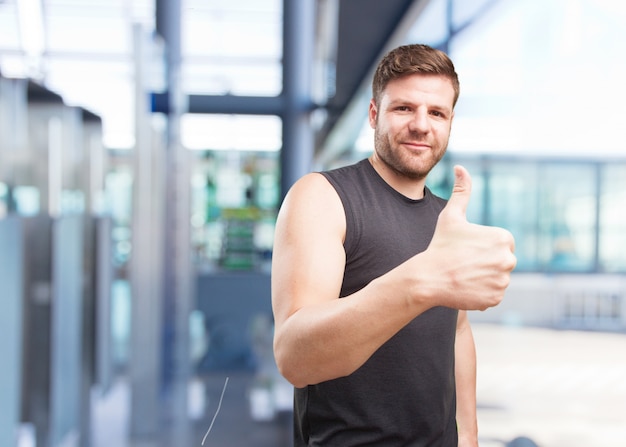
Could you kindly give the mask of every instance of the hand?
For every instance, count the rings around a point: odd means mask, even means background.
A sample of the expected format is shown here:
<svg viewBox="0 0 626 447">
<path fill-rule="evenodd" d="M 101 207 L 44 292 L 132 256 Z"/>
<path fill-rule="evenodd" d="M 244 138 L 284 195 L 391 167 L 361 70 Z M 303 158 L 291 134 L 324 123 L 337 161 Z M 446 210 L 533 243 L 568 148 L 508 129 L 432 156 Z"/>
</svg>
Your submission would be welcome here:
<svg viewBox="0 0 626 447">
<path fill-rule="evenodd" d="M 501 228 L 483 226 L 469 223 L 465 216 L 471 193 L 471 176 L 462 166 L 455 166 L 455 182 L 452 194 L 446 206 L 440 214 L 432 240 L 425 253 L 428 259 L 429 270 L 435 279 L 437 289 L 433 290 L 437 304 L 462 310 L 484 310 L 500 303 L 510 280 L 510 272 L 515 268 L 516 260 L 514 253 L 514 240 L 511 233 Z"/>
</svg>

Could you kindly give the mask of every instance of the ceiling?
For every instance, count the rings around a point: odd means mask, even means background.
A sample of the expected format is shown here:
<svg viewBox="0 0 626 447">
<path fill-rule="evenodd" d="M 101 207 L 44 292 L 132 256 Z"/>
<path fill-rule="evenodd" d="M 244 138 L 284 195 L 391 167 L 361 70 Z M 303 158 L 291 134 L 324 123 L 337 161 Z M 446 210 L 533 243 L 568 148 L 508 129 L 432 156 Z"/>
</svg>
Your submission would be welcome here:
<svg viewBox="0 0 626 447">
<path fill-rule="evenodd" d="M 8 77 L 29 77 L 62 96 L 65 102 L 84 107 L 103 117 L 108 145 L 114 147 L 132 146 L 133 24 L 140 26 L 149 32 L 155 29 L 158 3 L 149 0 L 0 0 L 0 73 Z M 232 0 L 228 2 L 213 0 L 181 0 L 183 27 L 183 56 L 190 68 L 186 70 L 187 85 L 194 94 L 204 94 L 275 95 L 280 93 L 281 20 L 282 0 Z M 415 2 L 411 0 L 336 0 L 335 37 L 336 73 L 334 91 L 327 104 L 327 123 L 320 131 L 320 140 L 324 140 L 354 96 L 373 64 L 400 23 Z M 255 72 L 256 87 L 242 77 L 249 72 Z M 231 66 L 233 75 L 218 72 L 224 66 Z M 332 4 L 335 0 L 317 2 Z"/>
<path fill-rule="evenodd" d="M 80 106 L 102 117 L 108 141 L 113 147 L 131 145 L 133 132 L 133 93 L 132 23 L 137 23 L 149 28 L 154 24 L 154 7 L 151 0 L 134 0 L 130 2 L 119 0 L 3 0 L 0 4 L 0 68 L 0 73 L 6 77 L 25 77 L 33 80 L 61 96 L 68 105 Z"/>
<path fill-rule="evenodd" d="M 457 151 L 526 151 L 547 142 L 526 132 L 531 122 L 544 127 L 550 147 L 569 154 L 575 146 L 582 152 L 595 138 L 591 132 L 587 140 L 563 137 L 579 133 L 567 131 L 570 122 L 585 121 L 569 103 L 572 89 L 589 82 L 615 90 L 614 94 L 590 95 L 589 102 L 604 100 L 607 107 L 622 103 L 623 48 L 626 7 L 612 0 L 530 0 L 523 2 L 504 0 L 316 0 L 324 26 L 320 26 L 316 40 L 334 65 L 328 88 L 329 95 L 320 114 L 317 148 L 322 161 L 334 160 L 364 132 L 370 75 L 376 59 L 391 46 L 410 40 L 438 46 L 454 35 L 452 51 L 456 66 L 463 71 L 463 97 L 457 107 L 452 144 Z M 133 29 L 139 28 L 147 38 L 154 34 L 157 12 L 156 0 L 0 0 L 0 73 L 6 77 L 30 77 L 62 97 L 67 104 L 80 106 L 103 118 L 105 145 L 110 148 L 134 147 L 134 84 Z M 183 64 L 181 79 L 186 93 L 196 96 L 277 97 L 282 91 L 282 0 L 181 0 Z M 532 98 L 546 98 L 548 108 L 563 116 L 560 132 L 553 132 L 548 121 L 536 118 L 533 112 L 538 106 Z M 619 106 L 612 114 L 596 114 L 593 119 L 610 116 L 615 130 L 602 146 L 617 152 L 623 112 Z M 280 123 L 260 124 L 259 131 L 270 131 L 266 147 L 280 148 Z M 153 57 L 156 62 L 163 57 L 155 43 Z M 153 80 L 156 86 L 162 73 L 154 69 Z"/>
<path fill-rule="evenodd" d="M 82 107 L 103 118 L 105 146 L 112 148 L 131 148 L 134 143 L 134 30 L 139 30 L 153 42 L 153 81 L 156 89 L 163 84 L 163 68 L 157 69 L 164 59 L 163 50 L 154 37 L 160 5 L 173 5 L 159 0 L 0 0 L 0 74 L 9 77 L 30 77 L 61 96 L 66 103 Z M 317 135 L 316 146 L 319 158 L 333 158 L 356 140 L 362 127 L 367 106 L 361 103 L 368 95 L 369 81 L 375 62 L 387 50 L 406 41 L 408 32 L 415 33 L 416 23 L 423 14 L 429 16 L 418 27 L 422 32 L 419 41 L 432 37 L 439 43 L 448 37 L 448 16 L 444 10 L 453 2 L 455 11 L 462 11 L 493 3 L 499 0 L 474 0 L 467 2 L 444 0 L 315 0 L 318 13 L 316 45 L 322 47 L 333 69 L 328 81 L 327 95 L 322 102 L 323 118 L 316 123 Z M 278 97 L 282 88 L 282 8 L 283 0 L 180 0 L 181 15 L 182 89 L 196 102 L 204 96 Z M 224 108 L 224 113 L 234 113 Z"/>
</svg>

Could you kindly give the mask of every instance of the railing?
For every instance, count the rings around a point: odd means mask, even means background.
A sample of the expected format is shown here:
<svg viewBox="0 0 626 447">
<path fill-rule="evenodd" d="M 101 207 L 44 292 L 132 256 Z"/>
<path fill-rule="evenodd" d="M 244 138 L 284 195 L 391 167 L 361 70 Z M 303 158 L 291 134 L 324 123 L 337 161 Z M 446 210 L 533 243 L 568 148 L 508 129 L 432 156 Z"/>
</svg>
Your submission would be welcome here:
<svg viewBox="0 0 626 447">
<path fill-rule="evenodd" d="M 626 302 L 623 290 L 580 289 L 578 290 L 562 290 L 557 300 L 557 323 L 558 327 L 570 329 L 581 329 L 611 331 L 626 329 Z"/>
</svg>

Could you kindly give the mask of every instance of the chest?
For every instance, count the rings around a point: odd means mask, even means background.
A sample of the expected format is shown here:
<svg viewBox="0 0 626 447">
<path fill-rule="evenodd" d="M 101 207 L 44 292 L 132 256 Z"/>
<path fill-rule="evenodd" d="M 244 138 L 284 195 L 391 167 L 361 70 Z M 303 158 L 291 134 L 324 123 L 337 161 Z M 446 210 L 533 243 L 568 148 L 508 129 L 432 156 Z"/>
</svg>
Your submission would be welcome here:
<svg viewBox="0 0 626 447">
<path fill-rule="evenodd" d="M 344 282 L 347 291 L 355 291 L 367 284 L 373 279 L 387 272 L 411 257 L 425 250 L 429 245 L 436 225 L 439 209 L 428 204 L 399 204 L 392 201 L 379 200 L 367 203 L 367 205 L 354 209 L 351 217 L 347 218 L 346 237 L 346 262 Z"/>
</svg>

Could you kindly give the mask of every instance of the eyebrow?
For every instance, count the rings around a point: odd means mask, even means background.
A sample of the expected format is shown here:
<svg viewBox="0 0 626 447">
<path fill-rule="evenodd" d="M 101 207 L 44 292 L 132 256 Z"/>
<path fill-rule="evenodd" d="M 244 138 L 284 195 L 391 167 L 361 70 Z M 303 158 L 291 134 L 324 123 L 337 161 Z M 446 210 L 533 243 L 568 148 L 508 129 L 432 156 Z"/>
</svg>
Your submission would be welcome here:
<svg viewBox="0 0 626 447">
<path fill-rule="evenodd" d="M 450 114 L 454 108 L 437 104 L 426 104 L 429 110 L 435 110 L 439 111 L 443 113 Z M 412 101 L 404 99 L 398 99 L 396 100 L 391 100 L 389 103 L 389 107 L 393 107 L 397 106 L 406 105 L 414 106 L 417 104 Z"/>
</svg>

